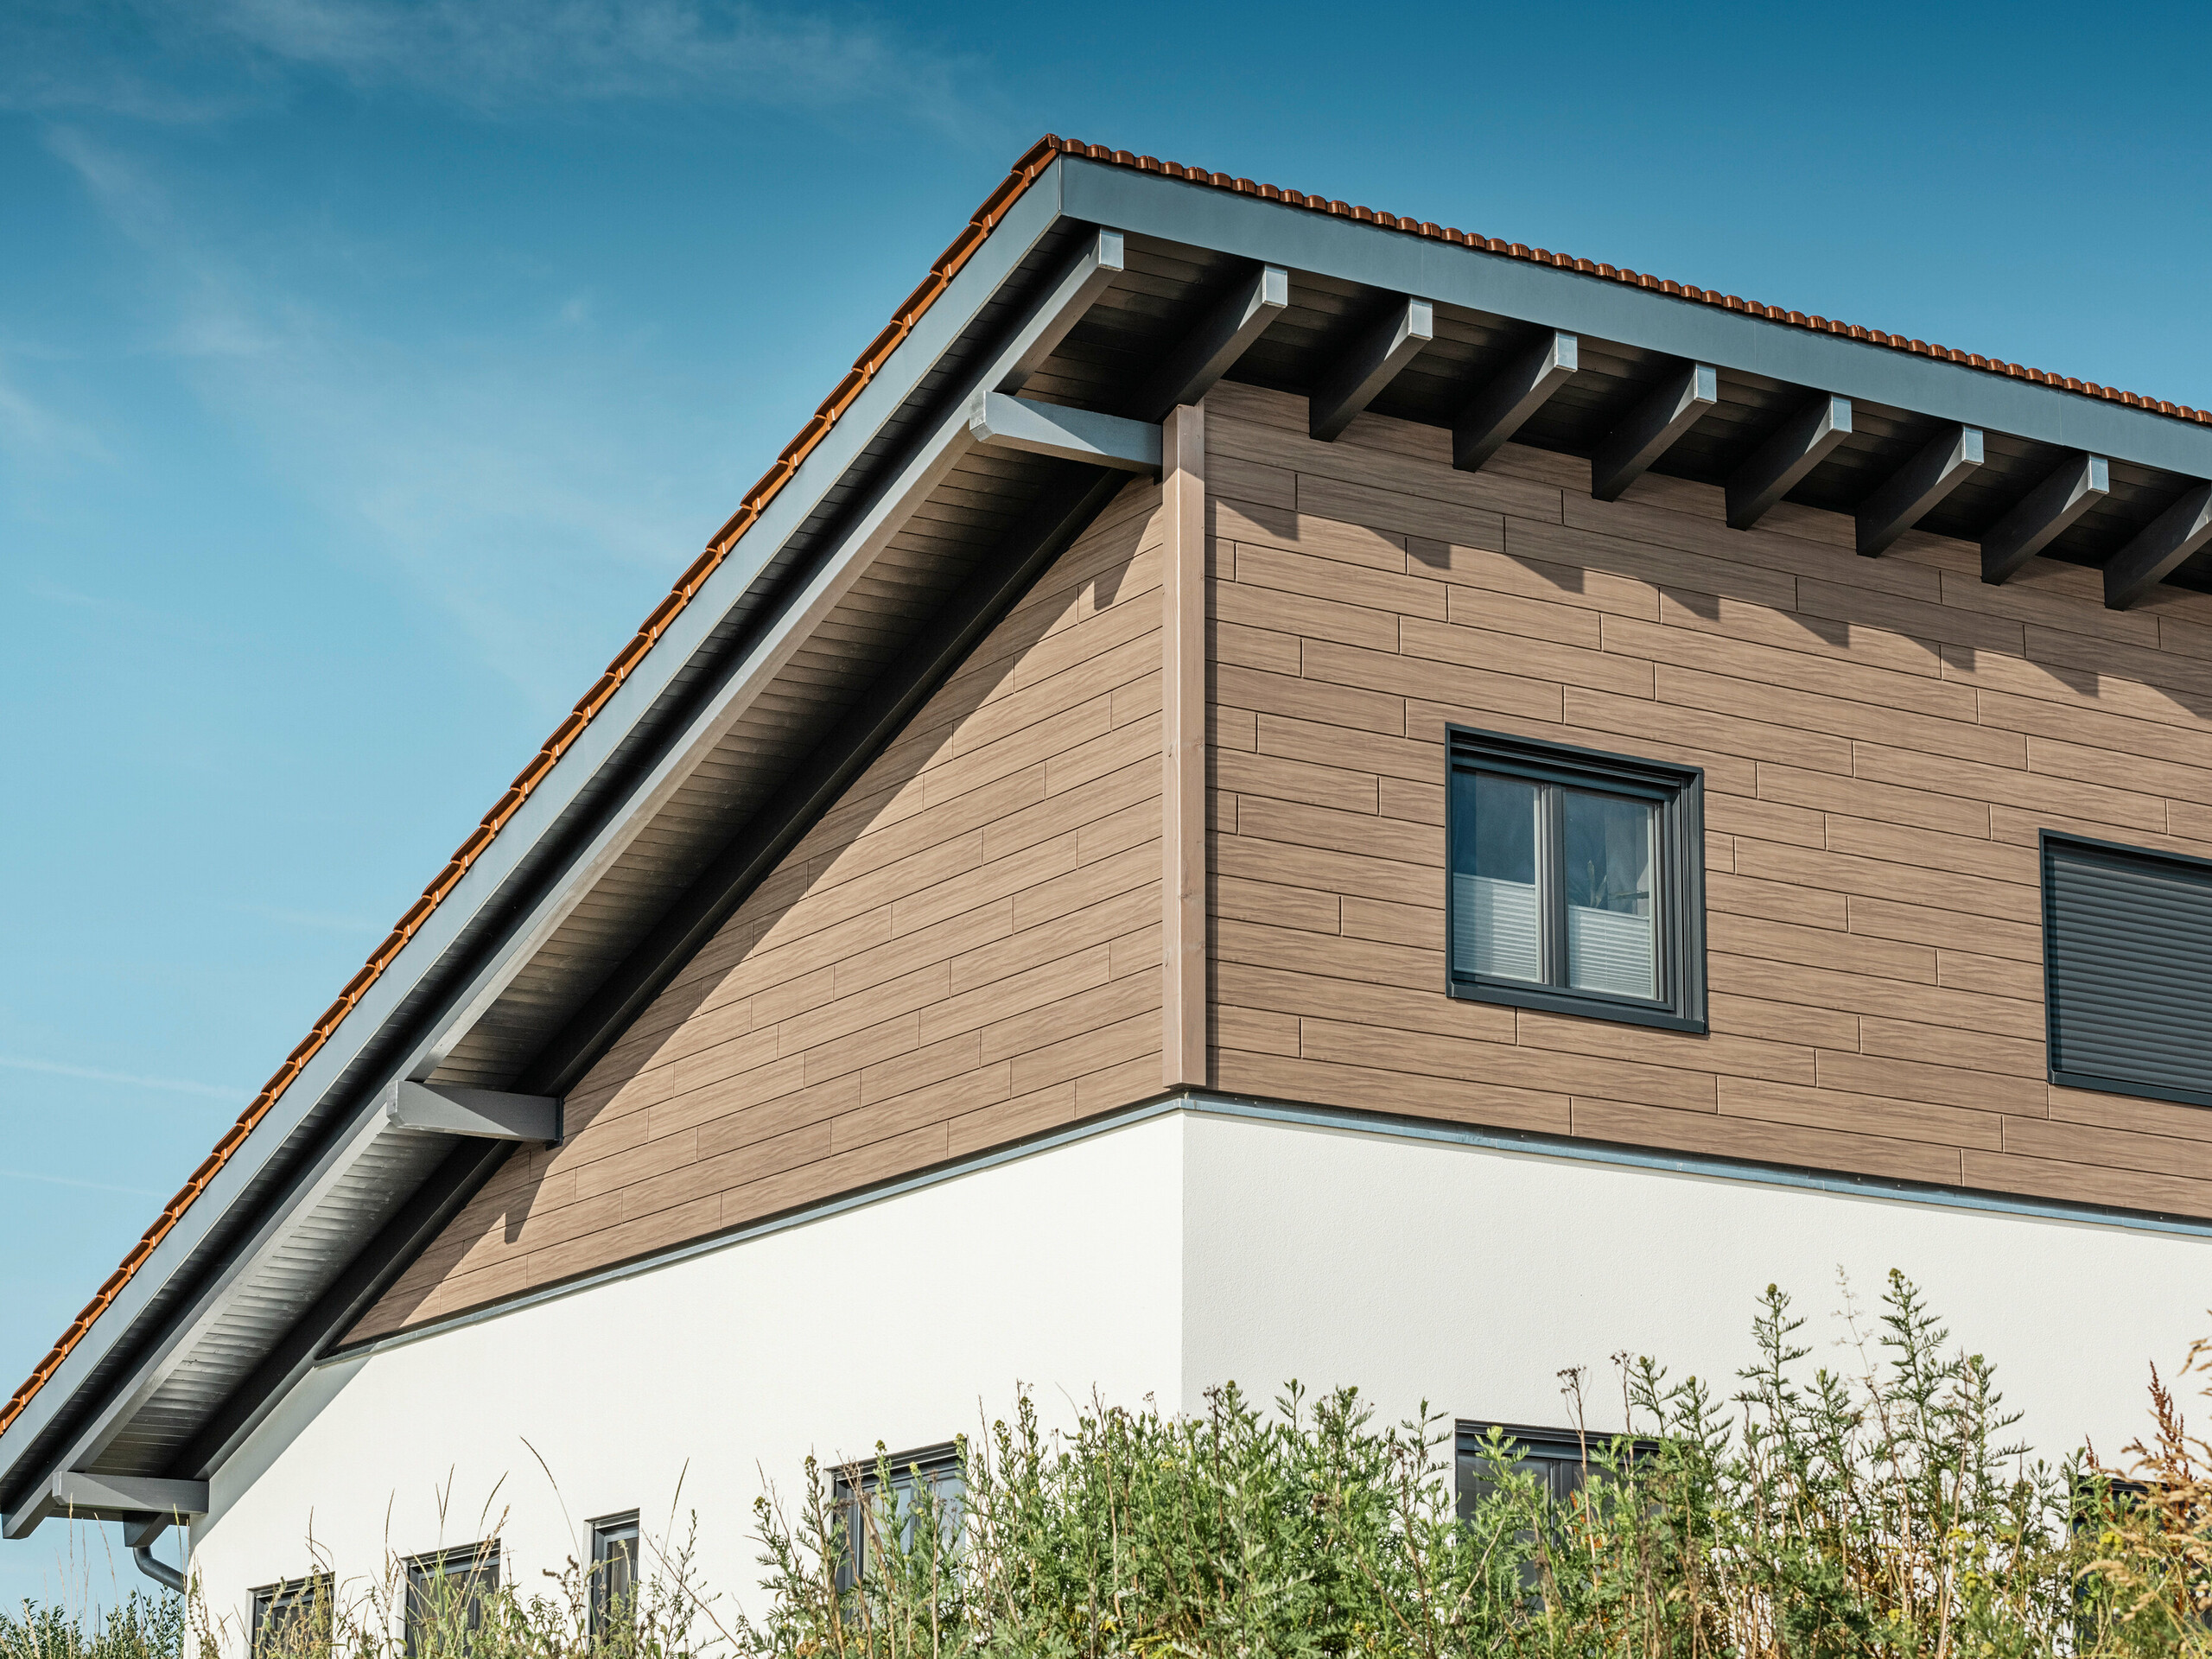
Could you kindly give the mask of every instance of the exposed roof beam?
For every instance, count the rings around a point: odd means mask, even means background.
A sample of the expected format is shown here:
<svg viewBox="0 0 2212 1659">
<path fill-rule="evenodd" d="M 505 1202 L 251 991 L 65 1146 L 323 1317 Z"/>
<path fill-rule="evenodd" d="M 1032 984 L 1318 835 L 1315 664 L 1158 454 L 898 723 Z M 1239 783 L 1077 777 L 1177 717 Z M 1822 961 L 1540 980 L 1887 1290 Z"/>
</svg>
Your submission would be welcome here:
<svg viewBox="0 0 2212 1659">
<path fill-rule="evenodd" d="M 1856 545 L 1861 556 L 1878 556 L 1984 464 L 1984 433 L 1972 426 L 1953 425 L 1936 434 L 1919 452 L 1874 491 L 1856 513 Z"/>
<path fill-rule="evenodd" d="M 1872 348 L 1845 334 L 1789 326 L 1713 304 L 1688 303 L 1660 290 L 1596 279 L 1572 270 L 1443 244 L 1342 216 L 1291 209 L 1259 195 L 1193 188 L 1155 175 L 1070 156 L 1061 158 L 1063 211 L 1071 217 L 1141 235 L 1281 264 L 1302 275 L 1381 291 L 1420 292 L 1440 305 L 1567 330 L 1586 339 L 1623 342 L 1681 361 L 1708 363 L 1786 385 L 1821 388 L 1869 405 L 1906 410 L 2043 443 L 2087 448 L 2186 477 L 2212 478 L 2212 425 L 2177 419 L 2151 409 L 2081 395 L 2055 395 L 2050 386 L 1906 352 Z"/>
<path fill-rule="evenodd" d="M 1985 534 L 1981 545 L 1983 582 L 2001 584 L 2109 492 L 2108 461 L 2100 454 L 2077 453 L 2063 462 Z"/>
<path fill-rule="evenodd" d="M 516 1094 L 479 1089 L 428 1084 L 404 1079 L 388 1084 L 379 1098 L 389 1125 L 397 1130 L 462 1135 L 498 1140 L 556 1142 L 562 1139 L 562 1100 L 556 1096 Z"/>
<path fill-rule="evenodd" d="M 1395 306 L 1344 353 L 1336 367 L 1313 391 L 1309 400 L 1309 430 L 1314 439 L 1332 442 L 1433 338 L 1433 307 L 1428 300 L 1407 296 Z"/>
<path fill-rule="evenodd" d="M 1750 529 L 1853 431 L 1851 400 L 1823 392 L 1799 409 L 1732 474 L 1726 485 L 1726 523 L 1734 529 Z"/>
<path fill-rule="evenodd" d="M 1198 403 L 1288 307 L 1288 272 L 1284 267 L 1271 264 L 1260 267 L 1230 292 L 1195 328 L 1168 352 L 1130 406 L 1141 419 L 1160 421 L 1174 407 Z"/>
<path fill-rule="evenodd" d="M 1101 227 L 1074 261 L 1052 305 L 1043 314 L 1043 326 L 1033 328 L 1019 350 L 989 388 L 1009 395 L 1017 392 L 1058 348 L 1069 333 L 1125 269 L 1125 238 L 1120 231 Z"/>
<path fill-rule="evenodd" d="M 140 1477 L 98 1475 L 61 1469 L 0 1525 L 0 1535 L 12 1540 L 26 1536 L 43 1519 L 57 1516 L 108 1519 L 163 1518 L 163 1525 L 175 1517 L 203 1516 L 208 1511 L 208 1489 L 207 1482 L 156 1479 Z"/>
<path fill-rule="evenodd" d="M 1713 365 L 1695 363 L 1660 385 L 1599 442 L 1592 459 L 1592 494 L 1597 499 L 1615 500 L 1717 404 L 1717 369 Z"/>
<path fill-rule="evenodd" d="M 2143 596 L 2212 539 L 2212 483 L 2196 484 L 2108 562 L 2104 569 L 2105 604 L 2111 608 L 2124 609 Z"/>
<path fill-rule="evenodd" d="M 1477 393 L 1454 424 L 1452 465 L 1461 470 L 1476 471 L 1578 371 L 1580 341 L 1575 334 L 1552 330 L 1526 347 Z"/>
<path fill-rule="evenodd" d="M 969 430 L 976 442 L 1130 472 L 1158 474 L 1161 468 L 1162 439 L 1160 425 L 1088 410 L 1048 404 L 987 391 L 977 394 L 970 404 Z"/>
</svg>

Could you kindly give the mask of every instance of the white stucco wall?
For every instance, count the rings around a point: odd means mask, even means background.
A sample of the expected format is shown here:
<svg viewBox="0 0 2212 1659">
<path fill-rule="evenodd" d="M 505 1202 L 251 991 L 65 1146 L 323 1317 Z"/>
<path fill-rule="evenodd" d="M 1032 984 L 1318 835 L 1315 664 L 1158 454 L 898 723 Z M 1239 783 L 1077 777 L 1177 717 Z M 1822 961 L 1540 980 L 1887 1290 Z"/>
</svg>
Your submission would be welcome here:
<svg viewBox="0 0 2212 1659">
<path fill-rule="evenodd" d="M 1819 1360 L 1839 1365 L 1836 1269 L 1849 1271 L 1871 1314 L 1892 1265 L 1919 1280 L 1961 1342 L 1990 1356 L 2037 1446 L 2060 1450 L 2091 1433 L 2110 1452 L 2139 1431 L 2145 1362 L 2172 1363 L 2212 1321 L 2212 1240 L 1194 1112 L 1154 1118 L 318 1370 L 213 1483 L 213 1513 L 195 1531 L 193 1560 L 213 1613 L 242 1630 L 251 1586 L 311 1570 L 309 1543 L 359 1592 L 391 1558 L 499 1533 L 508 1581 L 532 1587 L 582 1546 L 588 1517 L 637 1508 L 652 1538 L 698 1509 L 701 1576 L 727 1593 L 753 1583 L 751 1503 L 765 1475 L 789 1493 L 810 1451 L 828 1461 L 972 1433 L 1026 1382 L 1057 1421 L 1090 1395 L 1181 1410 L 1230 1376 L 1264 1399 L 1291 1376 L 1315 1389 L 1356 1381 L 1389 1419 L 1426 1400 L 1452 1415 L 1563 1423 L 1557 1371 L 1588 1367 L 1594 1425 L 1618 1419 L 1613 1351 L 1645 1352 L 1732 1389 L 1758 1292 L 1771 1280 L 1795 1290 Z"/>
<path fill-rule="evenodd" d="M 541 1573 L 584 1548 L 587 1518 L 637 1508 L 649 1538 L 666 1536 L 673 1505 L 698 1510 L 701 1578 L 717 1589 L 753 1582 L 752 1504 L 765 1475 L 790 1494 L 810 1452 L 830 1462 L 945 1440 L 1007 1408 L 1018 1381 L 1055 1417 L 1096 1386 L 1117 1401 L 1173 1390 L 1179 1375 L 1180 1124 L 1160 1118 L 1074 1144 L 315 1370 L 212 1482 L 210 1516 L 195 1529 L 192 1557 L 211 1616 L 235 1633 L 245 1629 L 251 1587 L 330 1565 L 346 1599 L 380 1578 L 387 1560 L 499 1534 L 507 1582 L 550 1591 Z"/>
<path fill-rule="evenodd" d="M 1616 1351 L 1652 1355 L 1678 1377 L 1694 1371 L 1727 1396 L 1754 1354 L 1750 1332 L 1758 1297 L 1770 1281 L 1792 1294 L 1814 1363 L 1856 1371 L 1858 1360 L 1840 1349 L 1839 1268 L 1847 1274 L 1870 1328 L 1891 1268 L 1917 1281 L 1961 1347 L 1991 1358 L 2009 1404 L 2028 1414 L 2016 1433 L 2055 1452 L 2091 1436 L 2107 1457 L 2143 1431 L 2148 1361 L 2170 1376 L 2195 1338 L 2212 1332 L 2212 1239 L 1278 1123 L 1195 1116 L 1185 1120 L 1185 1390 L 1227 1376 L 1269 1389 L 1292 1376 L 1313 1389 L 1357 1382 L 1389 1421 L 1412 1414 L 1423 1398 L 1457 1416 L 1565 1427 L 1558 1372 L 1586 1367 L 1592 1426 L 1620 1427 Z"/>
</svg>

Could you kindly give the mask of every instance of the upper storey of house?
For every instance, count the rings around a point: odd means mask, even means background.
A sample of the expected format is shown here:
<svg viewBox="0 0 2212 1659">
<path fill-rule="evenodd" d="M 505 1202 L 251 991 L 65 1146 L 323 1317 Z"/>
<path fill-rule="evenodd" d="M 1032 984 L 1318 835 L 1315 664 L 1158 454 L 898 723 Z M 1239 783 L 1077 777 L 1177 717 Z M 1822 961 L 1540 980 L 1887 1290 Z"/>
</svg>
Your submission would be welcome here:
<svg viewBox="0 0 2212 1659">
<path fill-rule="evenodd" d="M 0 1503 L 17 1532 L 61 1506 L 156 1522 L 179 1510 L 311 1363 L 334 1348 L 708 1239 L 1192 1089 L 1294 1106 L 1448 1120 L 1539 1147 L 1623 1146 L 1766 1170 L 2086 1205 L 2129 1217 L 2212 1217 L 2201 1052 L 2212 680 L 2212 423 L 2193 410 L 1294 193 L 1048 140 L 1026 156 L 0 1414 Z"/>
</svg>

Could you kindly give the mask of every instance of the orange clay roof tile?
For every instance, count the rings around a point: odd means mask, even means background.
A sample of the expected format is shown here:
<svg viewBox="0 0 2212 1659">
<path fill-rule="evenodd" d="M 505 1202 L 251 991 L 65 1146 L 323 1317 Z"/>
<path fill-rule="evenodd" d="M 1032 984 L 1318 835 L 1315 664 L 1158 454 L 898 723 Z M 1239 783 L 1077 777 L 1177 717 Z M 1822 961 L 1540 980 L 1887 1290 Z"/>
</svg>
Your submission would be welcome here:
<svg viewBox="0 0 2212 1659">
<path fill-rule="evenodd" d="M 1681 298 L 2117 402 L 2209 425 L 2212 413 L 2013 364 L 1752 302 L 1642 273 L 1196 168 L 1046 135 L 1020 157 L 805 425 L 582 699 L 574 708 L 342 993 L 271 1077 L 0 1412 L 0 1433 L 7 1431 L 315 1055 L 522 804 L 866 386 L 1025 191 L 1062 154 L 1121 166 L 1624 283 Z"/>
</svg>

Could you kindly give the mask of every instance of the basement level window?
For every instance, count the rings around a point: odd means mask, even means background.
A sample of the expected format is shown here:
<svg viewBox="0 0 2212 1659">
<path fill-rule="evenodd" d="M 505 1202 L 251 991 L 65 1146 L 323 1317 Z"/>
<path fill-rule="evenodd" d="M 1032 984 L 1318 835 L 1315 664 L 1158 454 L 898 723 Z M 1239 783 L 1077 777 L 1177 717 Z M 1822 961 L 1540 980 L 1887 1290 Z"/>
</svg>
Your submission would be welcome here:
<svg viewBox="0 0 2212 1659">
<path fill-rule="evenodd" d="M 253 1590 L 251 1646 L 251 1659 L 300 1659 L 328 1650 L 334 1631 L 334 1580 L 325 1573 L 289 1580 Z"/>
<path fill-rule="evenodd" d="M 591 1537 L 590 1634 L 595 1638 L 632 1628 L 639 1579 L 639 1517 L 636 1511 L 590 1522 Z"/>
<path fill-rule="evenodd" d="M 2044 831 L 2041 837 L 2049 1078 L 2061 1085 L 2212 1107 L 2212 861 Z"/>
<path fill-rule="evenodd" d="M 840 1589 L 855 1589 L 861 1582 L 869 1559 L 894 1538 L 902 1552 L 915 1548 L 917 1523 L 926 1516 L 934 1519 L 942 1544 L 947 1550 L 957 1542 L 962 1525 L 965 1485 L 957 1444 L 947 1442 L 878 1459 L 876 1463 L 851 1463 L 836 1471 L 832 1496 L 841 1515 L 843 1549 L 836 1576 Z"/>
<path fill-rule="evenodd" d="M 1700 1033 L 1706 1031 L 1701 771 L 1689 767 L 1457 728 L 1450 731 L 1448 927 L 1450 990 L 1455 996 Z"/>
<path fill-rule="evenodd" d="M 498 1541 L 488 1541 L 410 1559 L 406 1563 L 407 1580 L 404 1624 L 404 1659 L 442 1659 L 469 1650 L 484 1624 L 485 1603 L 499 1584 L 500 1556 Z"/>
</svg>

